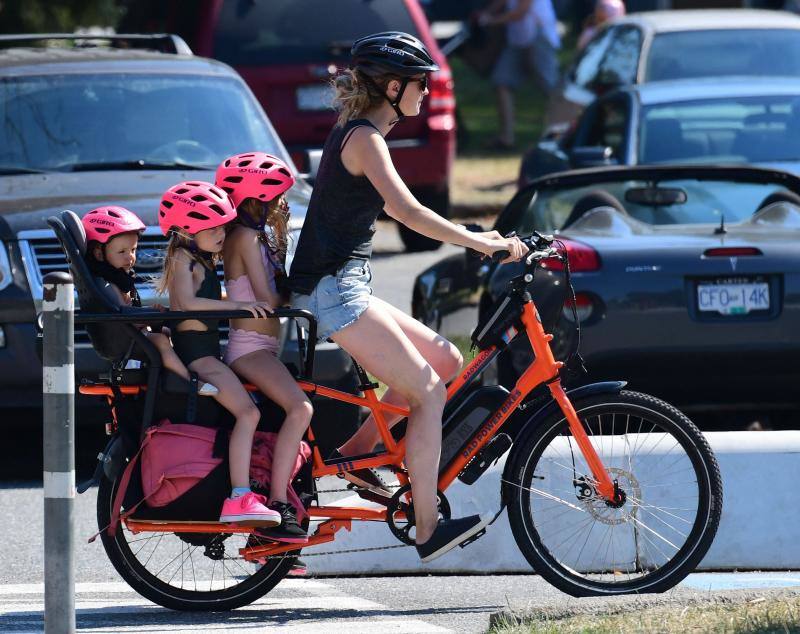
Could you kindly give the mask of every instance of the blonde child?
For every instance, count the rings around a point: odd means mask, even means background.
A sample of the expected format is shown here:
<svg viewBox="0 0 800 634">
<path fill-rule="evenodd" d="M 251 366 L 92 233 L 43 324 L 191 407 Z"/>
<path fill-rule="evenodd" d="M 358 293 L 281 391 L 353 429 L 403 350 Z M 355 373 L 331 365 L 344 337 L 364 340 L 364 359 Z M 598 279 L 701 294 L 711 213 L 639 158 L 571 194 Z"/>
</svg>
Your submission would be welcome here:
<svg viewBox="0 0 800 634">
<path fill-rule="evenodd" d="M 244 302 L 262 302 L 273 309 L 286 303 L 286 299 L 279 291 L 276 279 L 283 276 L 287 245 L 289 212 L 285 194 L 294 182 L 291 170 L 280 158 L 260 152 L 251 152 L 227 158 L 217 169 L 216 186 L 228 193 L 236 207 L 237 220 L 230 224 L 224 247 L 226 289 L 229 300 Z M 296 509 L 287 501 L 287 488 L 300 443 L 313 415 L 311 403 L 278 357 L 279 322 L 275 319 L 260 321 L 236 319 L 230 322 L 229 340 L 223 360 L 241 377 L 256 385 L 262 393 L 284 409 L 286 416 L 277 437 L 271 475 L 269 508 L 279 513 L 282 520 L 280 526 L 259 531 L 260 535 L 282 542 L 305 543 L 308 536 L 298 522 Z"/>
<path fill-rule="evenodd" d="M 248 302 L 223 301 L 215 266 L 222 252 L 226 234 L 224 225 L 236 219 L 234 207 L 227 194 L 210 183 L 192 181 L 177 184 L 165 192 L 160 204 L 159 221 L 162 232 L 169 237 L 163 275 L 159 287 L 160 292 L 168 291 L 171 310 L 189 311 L 216 310 L 247 310 L 255 317 L 266 317 L 269 306 L 263 302 L 254 301 Z M 249 471 L 253 437 L 261 414 L 235 374 L 220 359 L 220 346 L 217 320 L 187 319 L 176 324 L 172 334 L 173 346 L 180 359 L 204 380 L 218 387 L 217 401 L 235 417 L 235 424 L 230 438 L 229 457 L 232 492 L 223 504 L 220 521 L 237 523 L 248 526 L 270 527 L 280 524 L 280 514 L 266 507 L 266 498 L 249 490 Z"/>
</svg>

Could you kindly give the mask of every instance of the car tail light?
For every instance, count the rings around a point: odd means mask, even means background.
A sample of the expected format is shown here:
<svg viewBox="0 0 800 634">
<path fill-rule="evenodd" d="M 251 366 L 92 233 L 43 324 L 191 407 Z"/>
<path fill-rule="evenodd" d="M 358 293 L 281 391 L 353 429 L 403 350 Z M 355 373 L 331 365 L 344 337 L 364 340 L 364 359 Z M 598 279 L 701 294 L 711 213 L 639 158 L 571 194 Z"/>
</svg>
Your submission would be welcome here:
<svg viewBox="0 0 800 634">
<path fill-rule="evenodd" d="M 564 243 L 566 250 L 571 272 L 583 272 L 599 270 L 601 266 L 599 254 L 592 247 L 577 241 L 570 239 L 560 238 L 560 241 Z M 542 267 L 550 270 L 564 270 L 564 264 L 558 259 L 550 258 L 552 259 L 543 260 Z"/>
<path fill-rule="evenodd" d="M 438 115 L 447 114 L 452 116 L 455 108 L 455 101 L 452 76 L 449 69 L 442 69 L 431 74 L 429 81 L 429 85 L 428 108 L 431 115 Z"/>
<path fill-rule="evenodd" d="M 729 257 L 752 256 L 757 256 L 764 255 L 760 249 L 753 247 L 719 247 L 717 248 L 711 248 L 706 250 L 703 255 L 706 257 Z"/>
<path fill-rule="evenodd" d="M 575 311 L 579 322 L 584 322 L 590 318 L 594 310 L 594 304 L 589 295 L 582 293 L 577 293 L 575 297 Z M 563 316 L 569 321 L 574 323 L 573 306 L 573 300 L 570 298 L 564 302 L 562 310 Z"/>
</svg>

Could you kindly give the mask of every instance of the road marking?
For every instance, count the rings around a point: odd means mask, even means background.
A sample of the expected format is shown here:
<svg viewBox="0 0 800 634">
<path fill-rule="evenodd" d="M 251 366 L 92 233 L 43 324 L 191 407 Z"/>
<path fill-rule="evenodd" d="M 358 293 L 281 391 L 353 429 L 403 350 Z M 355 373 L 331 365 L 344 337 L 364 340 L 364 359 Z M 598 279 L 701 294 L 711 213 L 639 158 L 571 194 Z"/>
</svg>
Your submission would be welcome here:
<svg viewBox="0 0 800 634">
<path fill-rule="evenodd" d="M 122 582 L 76 584 L 76 621 L 81 632 L 141 632 L 143 618 L 148 619 L 147 634 L 196 634 L 198 630 L 219 633 L 233 631 L 254 630 L 296 634 L 317 633 L 329 630 L 346 632 L 350 634 L 373 634 L 376 630 L 384 634 L 438 634 L 452 631 L 421 620 L 391 616 L 391 608 L 373 601 L 342 593 L 333 583 L 325 583 L 312 579 L 285 579 L 268 595 L 249 605 L 227 613 L 184 613 L 168 610 L 147 601 Z M 44 583 L 0 585 L 0 630 L 5 634 L 41 631 L 44 615 Z M 257 626 L 250 614 L 257 615 Z M 347 620 L 336 619 L 339 614 Z"/>
<path fill-rule="evenodd" d="M 692 573 L 680 584 L 685 587 L 707 591 L 747 589 L 782 588 L 800 586 L 800 574 L 793 572 L 778 572 L 722 573 Z"/>
</svg>

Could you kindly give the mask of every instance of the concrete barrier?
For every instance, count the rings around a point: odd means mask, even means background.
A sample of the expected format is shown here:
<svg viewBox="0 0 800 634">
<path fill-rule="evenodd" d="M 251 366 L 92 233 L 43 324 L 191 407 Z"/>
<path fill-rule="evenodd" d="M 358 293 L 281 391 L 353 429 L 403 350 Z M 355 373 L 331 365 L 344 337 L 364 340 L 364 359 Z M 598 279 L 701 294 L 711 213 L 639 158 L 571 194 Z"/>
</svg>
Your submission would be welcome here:
<svg viewBox="0 0 800 634">
<path fill-rule="evenodd" d="M 774 432 L 717 432 L 706 434 L 719 462 L 723 478 L 724 498 L 722 519 L 715 541 L 698 569 L 800 569 L 800 431 L 778 431 Z M 310 557 L 306 559 L 310 571 L 316 574 L 346 574 L 444 572 L 477 573 L 508 572 L 530 572 L 531 568 L 520 552 L 512 535 L 505 510 L 483 537 L 465 549 L 457 548 L 430 564 L 421 564 L 414 548 L 408 547 L 359 553 L 335 554 Z M 500 505 L 500 481 L 504 464 L 504 457 L 471 487 L 457 481 L 446 491 L 454 516 L 497 511 Z M 307 549 L 307 553 L 399 545 L 383 522 L 354 522 L 352 532 L 340 531 L 334 542 Z M 353 496 L 339 501 L 340 505 L 369 506 L 367 502 Z M 648 460 L 658 459 L 660 449 L 655 445 Z M 633 470 L 645 473 L 648 464 L 640 464 Z"/>
</svg>

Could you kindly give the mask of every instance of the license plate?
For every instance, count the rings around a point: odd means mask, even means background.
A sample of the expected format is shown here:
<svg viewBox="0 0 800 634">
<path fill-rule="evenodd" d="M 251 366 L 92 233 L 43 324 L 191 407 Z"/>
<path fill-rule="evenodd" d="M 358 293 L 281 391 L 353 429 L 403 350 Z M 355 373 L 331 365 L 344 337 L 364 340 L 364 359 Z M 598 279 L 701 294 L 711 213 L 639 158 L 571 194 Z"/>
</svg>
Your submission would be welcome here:
<svg viewBox="0 0 800 634">
<path fill-rule="evenodd" d="M 754 311 L 770 310 L 769 284 L 764 282 L 756 283 L 735 283 L 701 284 L 697 287 L 698 308 L 702 312 L 715 312 L 725 315 L 744 315 Z"/>
<path fill-rule="evenodd" d="M 318 84 L 299 87 L 296 92 L 296 100 L 298 109 L 306 111 L 316 111 L 327 110 L 332 107 L 333 89 L 327 84 Z"/>
</svg>

